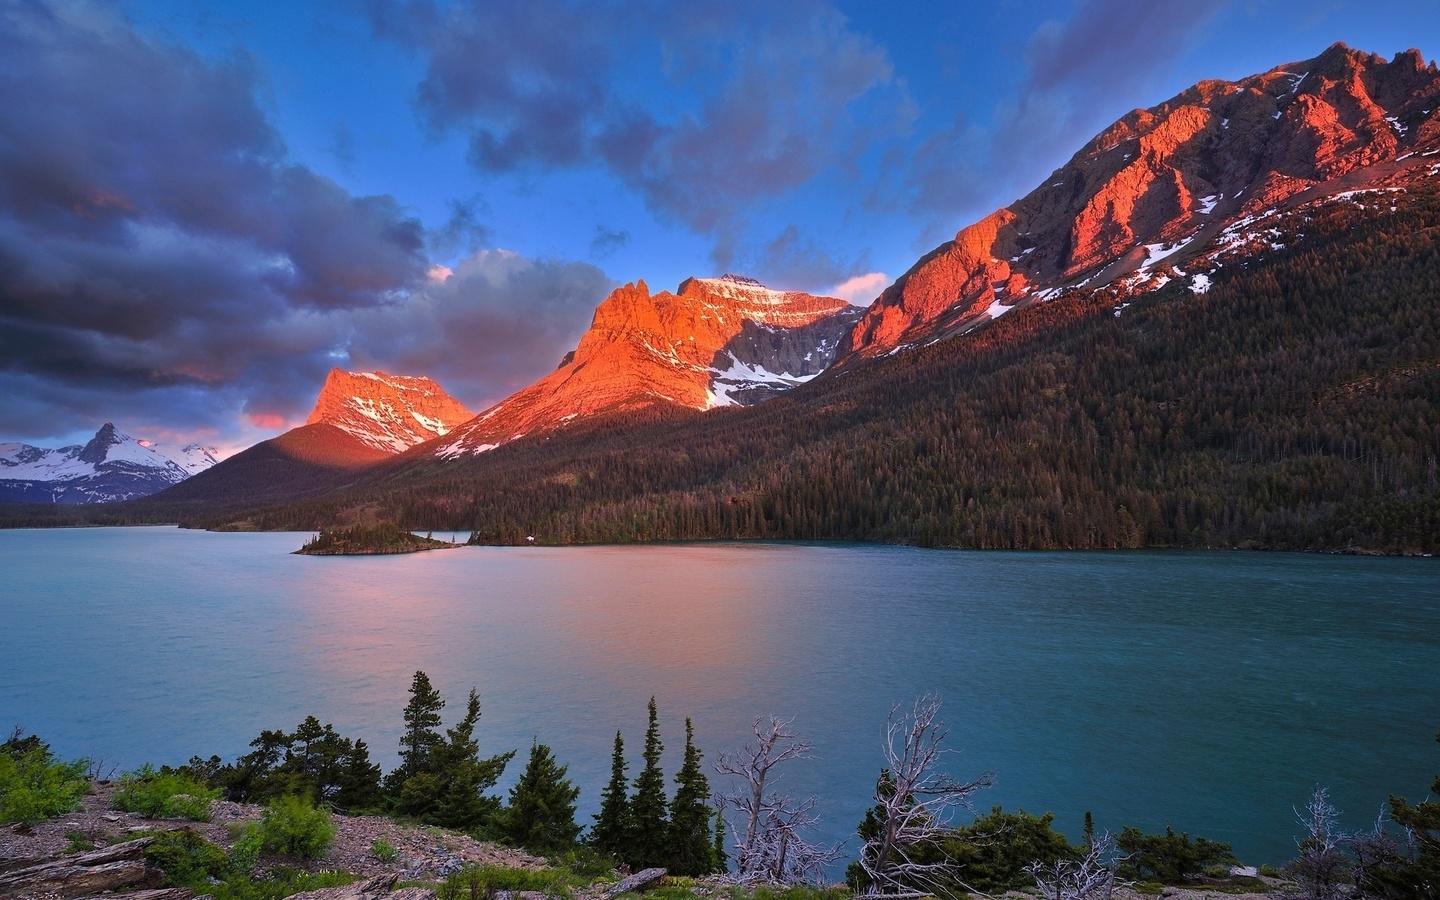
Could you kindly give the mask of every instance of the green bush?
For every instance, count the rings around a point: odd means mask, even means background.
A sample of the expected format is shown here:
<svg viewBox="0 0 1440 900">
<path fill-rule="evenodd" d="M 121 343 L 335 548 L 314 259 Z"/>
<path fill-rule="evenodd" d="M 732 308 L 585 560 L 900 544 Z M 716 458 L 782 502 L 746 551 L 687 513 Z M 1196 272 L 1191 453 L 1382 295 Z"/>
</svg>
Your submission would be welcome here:
<svg viewBox="0 0 1440 900">
<path fill-rule="evenodd" d="M 164 873 L 166 886 L 189 888 L 197 894 L 208 894 L 215 900 L 279 900 L 297 893 L 347 884 L 357 879 L 347 873 L 330 871 L 313 874 L 277 867 L 262 877 L 252 876 L 253 858 L 247 859 L 244 850 L 227 854 L 223 848 L 207 841 L 189 828 L 159 834 L 145 852 L 147 861 Z"/>
<path fill-rule="evenodd" d="M 1179 884 L 1213 866 L 1228 865 L 1236 863 L 1229 844 L 1213 841 L 1197 836 L 1193 841 L 1187 833 L 1176 834 L 1168 825 L 1164 835 L 1146 835 L 1137 828 L 1127 825 L 1116 840 L 1116 844 L 1127 857 L 1120 870 L 1122 877 L 1161 882 L 1165 884 Z"/>
<path fill-rule="evenodd" d="M 211 802 L 219 797 L 219 791 L 210 789 L 200 782 L 177 772 L 158 772 L 147 763 L 139 769 L 122 777 L 120 787 L 111 799 L 112 808 L 138 813 L 148 818 L 183 818 L 195 821 L 208 821 Z"/>
<path fill-rule="evenodd" d="M 88 760 L 66 763 L 57 761 L 46 744 L 33 735 L 22 738 L 18 731 L 0 747 L 0 824 L 18 823 L 27 827 L 50 817 L 73 810 L 91 787 L 86 774 Z"/>
<path fill-rule="evenodd" d="M 204 886 L 204 892 L 209 893 L 209 879 L 219 880 L 231 872 L 231 861 L 224 849 L 207 841 L 195 831 L 187 828 L 160 833 L 145 851 L 146 860 L 164 873 L 173 885 L 197 888 Z"/>
<path fill-rule="evenodd" d="M 294 796 L 276 798 L 265 806 L 260 821 L 250 829 L 240 843 L 247 843 L 246 850 L 253 844 L 263 853 L 317 859 L 325 855 L 334 838 L 336 830 L 327 812 L 313 806 L 307 798 Z"/>
<path fill-rule="evenodd" d="M 383 838 L 380 838 L 373 841 L 369 849 L 370 856 L 387 863 L 393 862 L 398 858 L 399 852 L 395 846 Z"/>
<path fill-rule="evenodd" d="M 1034 861 L 1047 864 L 1062 860 L 1076 860 L 1079 855 L 1064 836 L 1053 829 L 1053 813 L 1035 816 L 1022 809 L 1008 814 L 997 806 L 987 815 L 978 817 L 970 824 L 955 830 L 953 838 L 945 841 L 942 850 L 945 856 L 955 861 L 958 881 L 970 889 L 991 893 L 1034 886 L 1033 880 L 1024 869 Z"/>
</svg>

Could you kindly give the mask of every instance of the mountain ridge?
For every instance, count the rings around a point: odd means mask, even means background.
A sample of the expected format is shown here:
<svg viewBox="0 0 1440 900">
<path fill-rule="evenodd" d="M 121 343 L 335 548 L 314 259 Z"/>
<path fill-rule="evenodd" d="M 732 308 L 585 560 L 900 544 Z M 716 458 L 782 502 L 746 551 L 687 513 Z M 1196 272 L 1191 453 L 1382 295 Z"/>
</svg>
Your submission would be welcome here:
<svg viewBox="0 0 1440 900">
<path fill-rule="evenodd" d="M 1049 300 L 1074 286 L 1101 287 L 1142 269 L 1156 254 L 1188 239 L 1194 251 L 1226 226 L 1276 207 L 1307 191 L 1405 155 L 1440 148 L 1440 74 L 1416 49 L 1398 53 L 1392 62 L 1336 43 L 1316 57 L 1235 81 L 1206 80 L 1149 109 L 1133 111 L 1102 131 L 1031 193 L 969 226 L 926 255 L 879 295 L 839 350 L 840 366 L 966 331 L 1022 305 Z"/>
<path fill-rule="evenodd" d="M 129 437 L 107 421 L 86 444 L 49 449 L 16 442 L 0 443 L 0 502 L 86 504 L 129 500 L 154 494 L 218 463 L 215 450 L 194 443 L 173 451 L 151 441 Z"/>
<path fill-rule="evenodd" d="M 860 313 L 846 301 L 794 291 L 776 291 L 744 276 L 726 275 L 716 278 L 687 278 L 673 292 L 652 293 L 643 279 L 618 287 L 595 309 L 590 327 L 555 371 L 479 414 L 444 440 L 432 444 L 435 456 L 448 459 L 487 451 L 530 433 L 554 431 L 577 419 L 608 413 L 622 413 L 662 404 L 702 410 L 753 403 L 812 379 L 827 367 L 844 332 Z"/>
</svg>

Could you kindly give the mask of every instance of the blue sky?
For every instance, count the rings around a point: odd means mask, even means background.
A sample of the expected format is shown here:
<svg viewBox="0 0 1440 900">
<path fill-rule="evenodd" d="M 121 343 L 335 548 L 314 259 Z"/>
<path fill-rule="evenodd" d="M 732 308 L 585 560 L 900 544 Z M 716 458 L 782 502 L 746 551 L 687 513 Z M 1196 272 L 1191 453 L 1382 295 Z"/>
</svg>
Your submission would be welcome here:
<svg viewBox="0 0 1440 900">
<path fill-rule="evenodd" d="M 555 367 L 612 285 L 642 278 L 657 291 L 690 276 L 742 272 L 775 287 L 835 293 L 862 304 L 957 229 L 1026 193 L 1104 126 L 1134 107 L 1155 105 L 1202 78 L 1236 78 L 1316 55 L 1336 40 L 1389 57 L 1412 46 L 1432 60 L 1440 47 L 1440 10 L 1434 2 L 1126 1 L 961 3 L 731 2 L 593 4 L 361 0 L 308 3 L 133 0 L 116 4 L 0 0 L 0 82 L 11 103 L 0 122 L 0 438 L 53 445 L 82 439 L 108 419 L 135 435 L 239 448 L 302 422 L 329 366 L 430 375 L 477 412 Z"/>
</svg>

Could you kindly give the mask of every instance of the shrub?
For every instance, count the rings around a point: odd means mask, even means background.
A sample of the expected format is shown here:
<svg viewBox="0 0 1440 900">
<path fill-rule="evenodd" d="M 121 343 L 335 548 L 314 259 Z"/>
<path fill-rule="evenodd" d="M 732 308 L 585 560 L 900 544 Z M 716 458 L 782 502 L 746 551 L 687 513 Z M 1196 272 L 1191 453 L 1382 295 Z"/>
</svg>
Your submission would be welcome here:
<svg viewBox="0 0 1440 900">
<path fill-rule="evenodd" d="M 382 838 L 379 838 L 372 842 L 369 851 L 371 856 L 383 862 L 389 863 L 394 861 L 398 858 L 399 852 L 397 848 L 388 841 Z"/>
<path fill-rule="evenodd" d="M 1119 870 L 1124 877 L 1173 884 L 1181 883 L 1211 866 L 1235 864 L 1236 860 L 1229 844 L 1209 840 L 1198 836 L 1192 841 L 1188 833 L 1176 834 L 1169 825 L 1164 835 L 1146 835 L 1137 828 L 1127 825 L 1116 840 L 1118 848 L 1129 856 Z"/>
<path fill-rule="evenodd" d="M 207 895 L 216 900 L 280 900 L 295 894 L 348 884 L 356 880 L 356 876 L 344 872 L 326 871 L 313 874 L 277 866 L 262 876 L 253 875 L 255 859 L 259 852 L 260 828 L 253 823 L 230 854 L 189 829 L 160 833 L 146 850 L 146 860 L 165 873 L 165 887 L 186 887 L 198 895 Z"/>
<path fill-rule="evenodd" d="M 209 842 L 192 830 L 186 828 L 160 833 L 145 851 L 146 860 L 164 873 L 169 881 L 176 885 L 190 887 L 204 886 L 208 894 L 209 879 L 220 879 L 230 872 L 231 860 L 222 848 Z"/>
<path fill-rule="evenodd" d="M 323 857 L 335 837 L 336 829 L 326 811 L 316 808 L 304 797 L 290 796 L 276 799 L 267 804 L 262 813 L 261 820 L 246 836 L 257 835 L 259 852 L 315 859 Z"/>
<path fill-rule="evenodd" d="M 219 797 L 219 792 L 208 788 L 198 780 L 176 772 L 158 772 L 147 763 L 139 769 L 122 777 L 120 789 L 112 796 L 112 808 L 138 813 L 149 818 L 183 818 L 195 821 L 208 821 L 211 802 Z"/>
<path fill-rule="evenodd" d="M 27 827 L 47 818 L 73 810 L 91 787 L 86 775 L 88 760 L 65 763 L 57 761 L 46 744 L 33 735 L 23 738 L 18 730 L 0 748 L 0 824 L 18 823 Z"/>
<path fill-rule="evenodd" d="M 1053 813 L 1035 816 L 1021 809 L 1014 813 L 1006 813 L 996 805 L 988 815 L 978 817 L 969 825 L 956 829 L 953 839 L 945 841 L 942 853 L 955 861 L 960 882 L 973 890 L 992 893 L 1032 886 L 1033 880 L 1025 868 L 1035 862 L 1047 864 L 1063 860 L 1077 860 L 1079 855 L 1064 836 L 1053 829 Z"/>
</svg>

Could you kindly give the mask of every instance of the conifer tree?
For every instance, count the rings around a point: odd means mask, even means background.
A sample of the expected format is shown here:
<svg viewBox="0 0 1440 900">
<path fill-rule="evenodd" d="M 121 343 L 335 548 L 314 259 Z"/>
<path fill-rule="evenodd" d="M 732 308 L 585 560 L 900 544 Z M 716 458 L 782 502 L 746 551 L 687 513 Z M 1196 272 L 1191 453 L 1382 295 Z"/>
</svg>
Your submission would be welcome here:
<svg viewBox="0 0 1440 900">
<path fill-rule="evenodd" d="M 649 721 L 643 754 L 644 767 L 635 780 L 635 791 L 630 805 L 633 827 L 625 860 L 635 869 L 665 865 L 667 861 L 667 841 L 666 800 L 663 774 L 660 763 L 663 746 L 660 736 L 656 703 L 653 695 L 648 704 Z"/>
<path fill-rule="evenodd" d="M 447 740 L 435 748 L 432 754 L 436 779 L 433 812 L 428 818 L 443 826 L 460 829 L 472 829 L 485 825 L 500 809 L 500 799 L 483 794 L 498 781 L 506 765 L 514 755 L 513 751 L 482 759 L 474 732 L 481 714 L 477 690 L 472 687 L 468 696 L 466 715 L 446 733 Z"/>
<path fill-rule="evenodd" d="M 729 858 L 726 848 L 726 840 L 727 836 L 725 821 L 722 811 L 717 809 L 715 813 L 714 843 L 713 850 L 714 870 L 721 873 L 729 872 L 728 862 Z"/>
<path fill-rule="evenodd" d="M 612 757 L 612 769 L 610 781 L 602 792 L 600 812 L 594 816 L 595 822 L 591 830 L 589 842 L 600 852 L 622 860 L 627 856 L 631 827 L 631 811 L 627 795 L 628 787 L 622 733 L 617 730 Z"/>
<path fill-rule="evenodd" d="M 441 723 L 440 711 L 444 706 L 444 702 L 424 671 L 416 670 L 410 691 L 411 698 L 404 710 L 404 729 L 400 741 L 401 764 L 395 773 L 401 785 L 407 778 L 430 770 L 430 756 L 434 748 L 443 741 L 437 730 Z"/>
<path fill-rule="evenodd" d="M 382 803 L 380 766 L 371 762 L 367 745 L 363 739 L 356 739 L 351 749 L 344 757 L 337 784 L 337 790 L 332 800 L 337 807 L 348 812 L 377 809 Z"/>
<path fill-rule="evenodd" d="M 579 790 L 566 778 L 567 766 L 557 765 L 549 746 L 533 743 L 526 769 L 510 792 L 509 806 L 502 815 L 500 831 L 508 842 L 534 852 L 544 853 L 562 850 L 573 845 L 581 830 L 574 817 Z"/>
<path fill-rule="evenodd" d="M 714 871 L 717 863 L 710 823 L 712 812 L 708 804 L 710 793 L 708 780 L 701 766 L 702 752 L 694 745 L 692 721 L 687 717 L 685 724 L 686 740 L 682 766 L 675 777 L 676 789 L 670 805 L 668 830 L 669 858 L 668 868 L 671 873 L 686 876 L 700 876 Z"/>
</svg>

